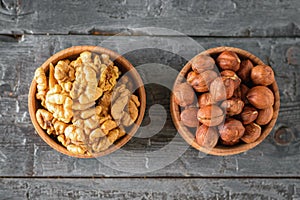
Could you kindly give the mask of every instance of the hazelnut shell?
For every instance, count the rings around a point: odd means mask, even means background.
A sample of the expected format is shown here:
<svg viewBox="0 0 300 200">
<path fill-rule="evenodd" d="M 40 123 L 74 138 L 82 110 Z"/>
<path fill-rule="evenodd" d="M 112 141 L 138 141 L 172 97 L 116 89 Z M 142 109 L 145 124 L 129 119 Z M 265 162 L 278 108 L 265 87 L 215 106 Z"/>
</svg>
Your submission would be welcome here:
<svg viewBox="0 0 300 200">
<path fill-rule="evenodd" d="M 189 72 L 187 76 L 187 82 L 193 87 L 195 91 L 200 92 L 207 92 L 210 84 L 217 76 L 217 74 L 215 71 L 209 70 L 207 70 L 199 74 L 193 71 Z"/>
<path fill-rule="evenodd" d="M 212 96 L 213 101 L 217 102 L 218 101 L 224 100 L 232 97 L 234 92 L 234 89 L 235 85 L 233 80 L 229 79 L 227 79 L 223 80 L 222 77 L 217 77 L 210 85 L 210 92 Z"/>
<path fill-rule="evenodd" d="M 189 107 L 187 108 L 181 112 L 180 117 L 182 122 L 185 126 L 192 127 L 197 127 L 199 124 L 199 122 L 197 118 L 198 108 L 194 107 Z"/>
<path fill-rule="evenodd" d="M 198 72 L 196 73 L 201 73 L 207 70 L 212 69 L 214 68 L 215 64 L 215 62 L 213 58 L 208 55 L 196 55 L 192 60 L 192 67 L 193 71 Z"/>
<path fill-rule="evenodd" d="M 223 101 L 220 107 L 224 109 L 225 110 L 227 115 L 231 116 L 240 114 L 242 111 L 244 106 L 244 102 L 240 99 L 236 98 L 233 98 Z"/>
<path fill-rule="evenodd" d="M 222 109 L 219 107 L 215 105 L 207 105 L 209 106 L 205 106 L 201 108 L 200 108 L 197 114 L 197 117 L 200 122 L 207 126 L 216 126 L 222 123 L 224 119 L 225 116 Z"/>
<path fill-rule="evenodd" d="M 234 71 L 230 70 L 225 70 L 221 72 L 221 77 L 222 75 L 223 80 L 226 79 L 230 79 L 234 81 L 234 89 L 237 89 L 239 86 L 241 82 L 241 80 Z"/>
<path fill-rule="evenodd" d="M 250 89 L 249 90 L 246 96 L 249 102 L 254 106 L 259 109 L 265 109 L 273 105 L 274 103 L 274 97 L 273 93 L 270 89 L 265 86 L 256 86 Z"/>
<path fill-rule="evenodd" d="M 196 141 L 199 145 L 204 147 L 207 148 L 211 148 L 215 147 L 218 141 L 219 137 L 219 135 L 215 127 L 209 127 L 205 125 L 200 125 L 202 126 L 199 126 L 196 132 Z"/>
<path fill-rule="evenodd" d="M 231 118 L 227 118 L 224 124 L 218 126 L 219 131 L 221 139 L 226 142 L 231 142 L 235 141 L 239 139 L 243 136 L 245 129 L 242 123 L 238 120 Z"/>
<path fill-rule="evenodd" d="M 193 103 L 195 99 L 195 93 L 192 88 L 188 83 L 181 83 L 177 85 L 176 85 L 173 91 L 175 102 L 179 105 L 183 107 L 185 107 L 189 105 L 193 104 Z"/>
<path fill-rule="evenodd" d="M 262 65 L 256 65 L 251 71 L 251 79 L 254 84 L 258 85 L 262 85 L 266 86 L 272 84 L 275 80 L 274 73 L 271 67 L 270 66 Z"/>
<path fill-rule="evenodd" d="M 244 134 L 241 138 L 241 140 L 245 142 L 246 143 L 252 143 L 254 142 L 260 137 L 261 133 L 261 127 L 258 125 L 254 123 L 251 123 L 245 126 L 245 130 Z"/>
<path fill-rule="evenodd" d="M 237 71 L 240 67 L 240 62 L 241 62 L 237 54 L 233 52 L 229 51 L 224 51 L 218 56 L 216 60 L 219 67 L 224 70 L 228 70 Z"/>
<path fill-rule="evenodd" d="M 203 107 L 209 105 L 211 105 L 215 103 L 212 99 L 212 97 L 210 93 L 204 93 L 198 97 L 198 103 L 199 107 Z"/>
<path fill-rule="evenodd" d="M 251 61 L 249 59 L 247 60 L 243 60 L 240 65 L 240 69 L 237 71 L 237 75 L 241 78 L 243 82 L 247 82 L 246 83 L 250 81 L 250 76 L 252 68 L 253 70 L 253 65 Z"/>
<path fill-rule="evenodd" d="M 245 106 L 240 116 L 241 116 L 241 119 L 244 125 L 249 124 L 254 121 L 255 121 L 258 115 L 258 111 L 252 106 Z"/>
<path fill-rule="evenodd" d="M 269 107 L 265 109 L 263 109 L 258 111 L 258 116 L 256 120 L 256 123 L 260 125 L 264 125 L 268 124 L 271 120 L 273 116 L 273 107 Z"/>
</svg>

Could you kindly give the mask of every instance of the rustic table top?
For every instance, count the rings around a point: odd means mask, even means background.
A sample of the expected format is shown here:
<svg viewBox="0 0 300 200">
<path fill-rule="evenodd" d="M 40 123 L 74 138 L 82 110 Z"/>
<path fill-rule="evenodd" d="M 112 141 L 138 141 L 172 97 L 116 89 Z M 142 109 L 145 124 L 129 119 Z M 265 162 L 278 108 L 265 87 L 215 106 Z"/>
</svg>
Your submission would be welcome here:
<svg viewBox="0 0 300 200">
<path fill-rule="evenodd" d="M 171 199 L 300 199 L 300 32 L 300 0 L 253 1 L 237 1 L 231 0 L 221 1 L 174 0 L 136 1 L 132 0 L 104 1 L 90 1 L 68 0 L 64 1 L 30 0 L 0 0 L 0 163 L 0 199 Z M 180 148 L 184 142 L 178 137 L 169 112 L 170 89 L 151 81 L 154 75 L 160 81 L 174 82 L 175 76 L 157 75 L 160 71 L 146 70 L 140 75 L 150 83 L 146 86 L 147 94 L 147 109 L 144 121 L 145 126 L 153 121 L 164 120 L 156 134 L 146 137 L 135 137 L 121 149 L 127 153 L 116 152 L 100 159 L 78 159 L 61 154 L 50 148 L 36 133 L 30 119 L 27 104 L 27 95 L 35 69 L 53 54 L 65 48 L 78 45 L 100 45 L 122 53 L 135 66 L 144 66 L 148 63 L 157 63 L 179 71 L 187 61 L 181 55 L 189 56 L 200 50 L 184 41 L 190 39 L 204 49 L 220 46 L 229 46 L 242 48 L 254 54 L 273 67 L 280 92 L 281 107 L 276 125 L 268 137 L 259 145 L 253 149 L 238 155 L 220 157 L 202 154 L 191 147 L 187 148 L 171 162 L 164 161 L 173 156 L 173 152 L 163 148 L 176 139 Z M 157 27 L 155 33 L 143 27 Z M 184 47 L 174 45 L 173 41 L 179 41 Z M 163 108 L 166 112 L 159 116 L 159 108 Z M 127 48 L 135 51 L 126 52 Z M 162 49 L 154 48 L 160 45 Z"/>
</svg>

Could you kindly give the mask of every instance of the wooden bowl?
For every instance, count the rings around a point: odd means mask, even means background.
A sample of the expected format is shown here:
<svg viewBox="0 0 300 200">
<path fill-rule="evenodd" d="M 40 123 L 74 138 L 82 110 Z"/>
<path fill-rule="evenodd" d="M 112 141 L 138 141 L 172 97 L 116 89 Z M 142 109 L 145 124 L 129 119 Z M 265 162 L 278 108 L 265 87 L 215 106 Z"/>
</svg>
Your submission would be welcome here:
<svg viewBox="0 0 300 200">
<path fill-rule="evenodd" d="M 36 118 L 36 112 L 39 107 L 41 107 L 40 101 L 36 99 L 36 90 L 37 84 L 35 80 L 32 81 L 29 92 L 28 99 L 28 104 L 30 116 L 35 129 L 42 139 L 50 146 L 56 150 L 64 154 L 75 157 L 84 158 L 90 158 L 103 156 L 113 152 L 121 147 L 128 142 L 135 133 L 142 122 L 146 106 L 146 95 L 142 80 L 137 72 L 130 62 L 120 55 L 110 50 L 101 47 L 95 46 L 75 46 L 63 50 L 57 53 L 50 57 L 47 61 L 43 63 L 41 67 L 43 67 L 45 71 L 48 71 L 49 65 L 51 62 L 54 66 L 59 60 L 68 59 L 73 60 L 77 58 L 79 54 L 85 51 L 88 51 L 100 54 L 104 53 L 110 56 L 111 59 L 123 74 L 126 72 L 131 71 L 127 74 L 130 77 L 134 84 L 140 87 L 134 92 L 139 98 L 141 104 L 139 110 L 139 115 L 137 119 L 125 136 L 124 136 L 118 140 L 106 150 L 92 155 L 80 155 L 74 154 L 70 152 L 63 146 L 58 142 L 48 135 L 39 125 Z"/>
<path fill-rule="evenodd" d="M 176 128 L 184 139 L 192 146 L 197 149 L 207 154 L 222 156 L 232 155 L 241 153 L 253 148 L 262 142 L 268 135 L 271 131 L 274 126 L 277 119 L 280 105 L 280 100 L 278 87 L 276 81 L 272 85 L 268 86 L 274 93 L 275 101 L 273 106 L 274 112 L 273 117 L 270 122 L 266 125 L 262 127 L 262 131 L 261 135 L 255 142 L 247 144 L 243 143 L 238 144 L 233 146 L 224 146 L 219 144 L 215 147 L 211 149 L 208 149 L 201 146 L 195 141 L 195 134 L 191 132 L 189 128 L 182 124 L 180 120 L 180 108 L 175 102 L 173 93 L 171 96 L 171 106 L 170 111 L 171 109 L 171 115 Z M 212 48 L 200 53 L 200 54 L 204 54 L 212 56 L 215 59 L 221 52 L 226 51 L 231 51 L 237 53 L 240 58 L 245 59 L 249 59 L 253 62 L 254 66 L 258 64 L 264 64 L 259 58 L 248 52 L 244 50 L 238 48 L 228 47 L 215 47 L 217 48 Z M 174 89 L 176 85 L 185 81 L 186 76 L 191 70 L 191 62 L 189 61 L 183 68 L 180 72 L 175 81 L 173 88 Z"/>
</svg>

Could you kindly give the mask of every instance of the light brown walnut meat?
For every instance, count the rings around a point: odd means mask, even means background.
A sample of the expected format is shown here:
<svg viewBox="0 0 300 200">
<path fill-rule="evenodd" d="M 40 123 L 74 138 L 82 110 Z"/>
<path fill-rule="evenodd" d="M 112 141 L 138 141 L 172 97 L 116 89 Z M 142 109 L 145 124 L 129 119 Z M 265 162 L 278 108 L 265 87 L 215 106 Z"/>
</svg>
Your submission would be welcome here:
<svg viewBox="0 0 300 200">
<path fill-rule="evenodd" d="M 123 84 L 116 88 L 113 93 L 112 98 L 111 115 L 116 121 L 120 121 L 123 116 L 125 111 L 124 112 L 125 107 L 128 103 L 130 96 L 130 91 L 125 88 L 127 87 Z"/>
<path fill-rule="evenodd" d="M 128 105 L 128 112 L 124 112 L 124 114 L 122 120 L 122 124 L 125 126 L 129 126 L 133 124 L 137 118 L 138 116 L 138 112 L 139 112 L 138 108 L 140 104 L 138 101 L 136 104 L 136 102 L 132 100 L 132 96 L 136 96 L 134 95 L 132 95 Z"/>
<path fill-rule="evenodd" d="M 50 63 L 49 68 L 49 82 L 48 86 L 49 84 L 49 89 L 53 88 L 57 83 L 57 80 L 55 78 L 54 73 L 55 75 L 55 70 L 53 65 L 54 64 Z"/>
<path fill-rule="evenodd" d="M 81 146 L 76 145 L 72 144 L 70 144 L 67 146 L 67 150 L 71 152 L 71 153 L 78 154 L 85 154 L 87 150 L 85 149 Z"/>
<path fill-rule="evenodd" d="M 117 123 L 115 121 L 111 120 L 106 120 L 101 126 L 101 130 L 103 131 L 105 135 L 109 133 L 109 131 L 110 131 L 115 128 L 117 127 Z"/>
<path fill-rule="evenodd" d="M 69 145 L 71 141 L 69 140 L 71 139 L 67 139 L 64 134 L 59 135 L 57 136 L 57 140 L 64 146 L 65 146 L 65 147 Z"/>
<path fill-rule="evenodd" d="M 76 61 L 72 62 L 72 64 L 75 68 L 76 72 L 75 75 L 76 77 L 74 82 L 73 83 L 72 88 L 70 92 L 70 96 L 81 104 L 87 104 L 95 101 L 100 97 L 102 96 L 103 92 L 103 90 L 99 87 L 97 87 L 98 83 L 97 74 L 97 68 L 95 72 L 95 67 L 91 61 L 91 54 L 88 52 L 84 52 L 80 54 L 80 56 Z"/>
<path fill-rule="evenodd" d="M 55 130 L 53 125 L 52 123 L 53 117 L 52 113 L 51 113 L 48 111 L 44 109 L 38 109 L 36 113 L 36 118 L 41 128 L 45 129 L 45 131 L 46 129 L 48 134 L 52 134 L 54 131 Z"/>
<path fill-rule="evenodd" d="M 123 83 L 122 85 L 115 89 L 113 96 L 113 103 L 111 108 L 111 112 L 112 116 L 117 122 L 117 123 L 121 124 L 125 126 L 129 126 L 132 125 L 137 118 L 138 116 L 138 108 L 140 105 L 140 103 L 135 95 L 131 95 L 131 93 L 126 87 Z"/>
<path fill-rule="evenodd" d="M 62 89 L 57 83 L 53 88 L 48 91 L 46 97 L 46 108 L 52 113 L 54 117 L 63 122 L 68 123 L 70 122 L 72 117 L 73 117 L 73 112 L 72 108 L 73 102 L 71 98 L 69 97 L 67 93 L 62 93 Z"/>
<path fill-rule="evenodd" d="M 112 145 L 118 138 L 122 137 L 125 133 L 121 128 L 116 128 L 109 132 L 107 136 L 100 138 L 99 142 L 94 143 L 92 146 L 92 150 L 95 152 L 103 151 L 107 149 L 108 149 L 108 147 Z"/>
<path fill-rule="evenodd" d="M 114 66 L 108 66 L 107 68 L 103 67 L 101 73 L 99 82 L 99 86 L 103 91 L 107 91 L 112 90 L 115 85 L 116 85 L 117 81 L 116 81 L 119 77 L 119 71 L 118 67 Z"/>
<path fill-rule="evenodd" d="M 59 135 L 64 134 L 65 130 L 68 126 L 69 125 L 65 123 L 60 121 L 56 120 L 53 124 L 55 131 L 56 135 Z"/>
<path fill-rule="evenodd" d="M 68 60 L 61 60 L 60 62 L 59 60 L 55 67 L 55 69 L 54 76 L 56 80 L 57 80 L 59 84 L 62 83 L 70 82 L 74 81 L 75 77 L 75 71 L 72 65 L 68 65 L 70 64 L 70 61 Z"/>
<path fill-rule="evenodd" d="M 48 88 L 47 83 L 47 77 L 46 77 L 44 69 L 41 67 L 40 67 L 36 69 L 35 73 L 34 78 L 37 84 L 37 89 L 36 98 L 42 101 L 41 103 L 43 107 L 44 105 L 45 107 L 45 103 L 46 93 Z"/>
</svg>

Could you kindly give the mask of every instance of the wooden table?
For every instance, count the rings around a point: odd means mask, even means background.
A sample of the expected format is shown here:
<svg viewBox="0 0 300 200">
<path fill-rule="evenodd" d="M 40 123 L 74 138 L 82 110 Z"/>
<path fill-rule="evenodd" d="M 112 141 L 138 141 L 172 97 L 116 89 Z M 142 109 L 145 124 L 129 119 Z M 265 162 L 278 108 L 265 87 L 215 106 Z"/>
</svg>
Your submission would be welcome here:
<svg viewBox="0 0 300 200">
<path fill-rule="evenodd" d="M 175 0 L 137 1 L 132 0 L 106 1 L 90 1 L 68 0 L 64 1 L 28 0 L 0 0 L 0 164 L 0 199 L 180 199 L 300 199 L 300 39 L 300 0 L 252 1 L 236 1 L 232 0 L 220 1 Z M 96 159 L 77 159 L 60 154 L 52 149 L 36 134 L 29 117 L 27 106 L 27 94 L 35 69 L 39 66 L 51 55 L 67 47 L 78 45 L 99 45 L 111 36 L 123 31 L 122 35 L 114 37 L 116 43 L 110 47 L 117 52 L 122 48 L 143 41 L 154 45 L 159 44 L 161 39 L 176 38 L 180 41 L 183 36 L 170 35 L 166 32 L 151 34 L 138 29 L 144 27 L 161 27 L 177 31 L 190 37 L 205 48 L 209 48 L 223 45 L 237 47 L 247 50 L 259 57 L 274 68 L 281 96 L 281 107 L 277 123 L 270 135 L 257 147 L 247 152 L 238 155 L 223 157 L 202 155 L 196 150 L 190 147 L 173 162 L 160 169 L 149 172 L 134 173 L 137 167 L 130 156 L 124 156 L 122 160 L 128 168 L 121 171 L 115 169 Z M 161 104 L 167 111 L 166 121 L 161 131 L 150 138 L 133 138 L 123 149 L 135 153 L 149 152 L 159 150 L 170 142 L 177 135 L 169 113 L 169 99 L 170 91 L 164 87 L 154 84 L 147 84 L 147 110 L 145 118 L 145 124 L 149 123 L 149 108 L 154 104 Z M 152 49 L 144 49 L 140 51 L 130 52 L 124 55 L 135 67 L 147 63 L 161 63 L 177 70 L 181 69 L 186 60 L 169 52 Z M 105 159 L 109 161 L 120 154 L 115 153 Z M 161 76 L 172 81 L 175 77 Z M 141 156 L 144 160 L 153 159 Z"/>
</svg>

